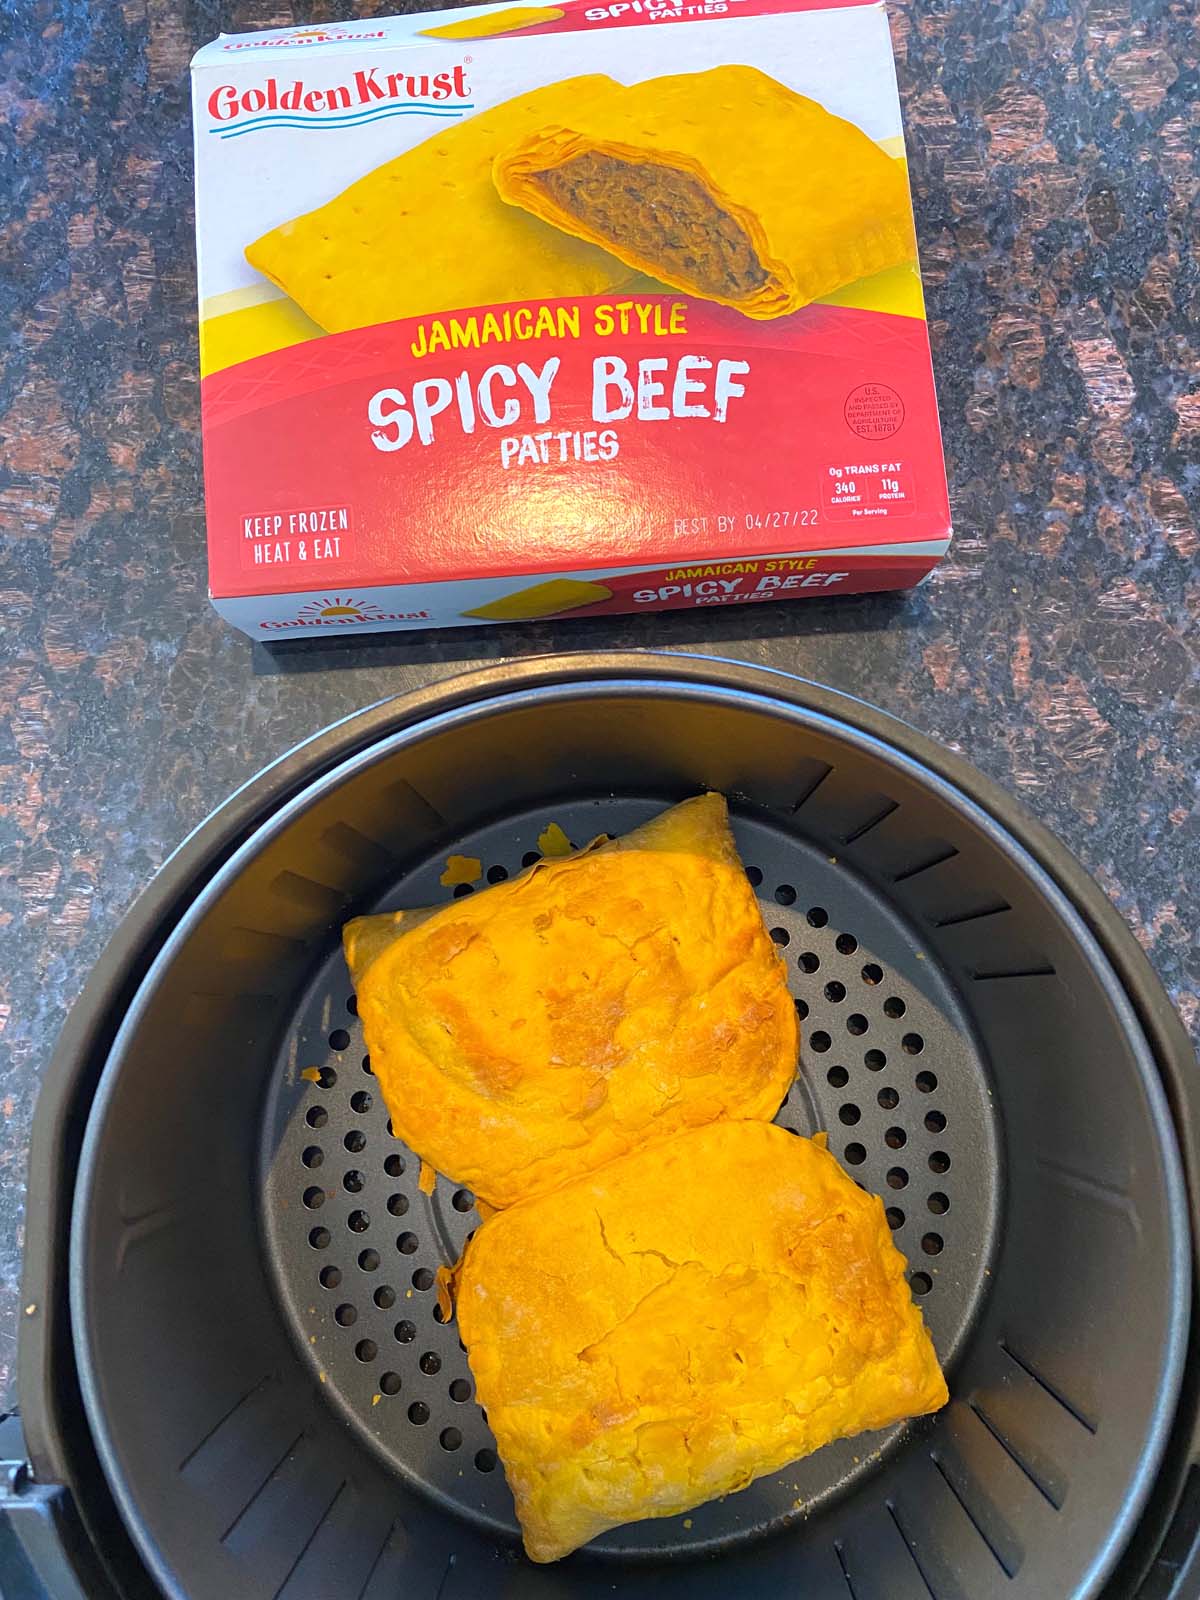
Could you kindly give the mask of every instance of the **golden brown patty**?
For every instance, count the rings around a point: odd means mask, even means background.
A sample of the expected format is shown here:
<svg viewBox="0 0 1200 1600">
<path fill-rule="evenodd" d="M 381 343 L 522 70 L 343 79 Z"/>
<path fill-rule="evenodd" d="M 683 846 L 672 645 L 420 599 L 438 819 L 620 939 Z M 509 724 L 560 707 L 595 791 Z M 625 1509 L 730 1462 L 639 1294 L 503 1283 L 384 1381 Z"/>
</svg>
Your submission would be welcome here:
<svg viewBox="0 0 1200 1600">
<path fill-rule="evenodd" d="M 674 808 L 622 839 L 554 861 L 442 908 L 357 919 L 345 928 L 344 942 L 373 1066 L 397 1135 L 437 1168 L 497 1207 L 545 1191 L 657 1137 L 724 1116 L 771 1118 L 784 1098 L 797 1066 L 798 1027 L 783 968 L 736 853 L 722 797 L 707 795 Z"/>
<path fill-rule="evenodd" d="M 949 1398 L 932 1343 L 912 1299 L 880 1200 L 861 1191 L 820 1144 L 762 1122 L 723 1122 L 652 1145 L 550 1195 L 525 1202 L 486 1221 L 468 1247 L 460 1276 L 457 1314 L 477 1387 L 512 1488 L 528 1554 L 537 1562 L 557 1559 L 609 1528 L 636 1519 L 676 1515 L 840 1438 L 940 1408 Z"/>
</svg>

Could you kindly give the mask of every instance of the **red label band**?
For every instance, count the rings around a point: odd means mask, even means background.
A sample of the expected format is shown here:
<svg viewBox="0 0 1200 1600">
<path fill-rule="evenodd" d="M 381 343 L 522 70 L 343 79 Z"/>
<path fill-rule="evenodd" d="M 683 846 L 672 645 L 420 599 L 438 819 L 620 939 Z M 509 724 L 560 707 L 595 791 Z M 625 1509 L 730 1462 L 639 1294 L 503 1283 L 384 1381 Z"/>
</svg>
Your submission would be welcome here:
<svg viewBox="0 0 1200 1600">
<path fill-rule="evenodd" d="M 319 339 L 215 373 L 202 383 L 211 580 L 215 595 L 282 593 L 332 584 L 380 585 L 583 570 L 944 540 L 949 518 L 925 325 L 919 319 L 816 305 L 775 322 L 752 322 L 728 308 L 664 295 L 621 300 L 574 300 L 451 312 Z"/>
</svg>

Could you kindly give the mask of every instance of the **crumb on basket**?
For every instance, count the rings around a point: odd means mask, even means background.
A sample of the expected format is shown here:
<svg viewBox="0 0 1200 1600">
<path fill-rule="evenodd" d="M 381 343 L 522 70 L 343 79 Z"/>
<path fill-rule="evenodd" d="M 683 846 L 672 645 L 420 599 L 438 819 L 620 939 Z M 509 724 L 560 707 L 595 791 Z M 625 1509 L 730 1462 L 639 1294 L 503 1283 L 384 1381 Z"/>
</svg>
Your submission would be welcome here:
<svg viewBox="0 0 1200 1600">
<path fill-rule="evenodd" d="M 482 875 L 482 861 L 478 858 L 455 854 L 448 855 L 445 868 L 439 880 L 443 887 L 453 887 L 465 884 L 469 885 L 478 882 Z"/>
<path fill-rule="evenodd" d="M 571 842 L 559 824 L 553 821 L 539 834 L 537 842 L 539 850 L 543 856 L 552 858 L 565 856 L 571 853 L 572 847 Z"/>
</svg>

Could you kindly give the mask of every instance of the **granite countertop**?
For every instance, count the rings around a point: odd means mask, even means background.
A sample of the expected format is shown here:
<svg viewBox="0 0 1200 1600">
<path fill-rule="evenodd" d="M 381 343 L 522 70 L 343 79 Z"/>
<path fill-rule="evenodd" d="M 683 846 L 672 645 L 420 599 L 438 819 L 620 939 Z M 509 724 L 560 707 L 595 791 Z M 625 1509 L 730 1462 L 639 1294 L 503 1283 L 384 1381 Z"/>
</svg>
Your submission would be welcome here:
<svg viewBox="0 0 1200 1600">
<path fill-rule="evenodd" d="M 1015 793 L 1078 853 L 1128 919 L 1194 1032 L 1200 1032 L 1200 892 L 1197 488 L 1200 484 L 1200 267 L 1194 241 L 1200 174 L 1200 43 L 1192 0 L 907 0 L 892 7 L 957 537 L 950 557 L 927 586 L 909 596 L 811 600 L 724 612 L 256 647 L 218 620 L 205 600 L 187 77 L 191 50 L 217 33 L 398 8 L 244 0 L 0 0 L 0 717 L 0 1383 L 12 1382 L 26 1156 L 38 1080 L 65 1012 L 123 912 L 173 846 L 229 791 L 294 742 L 361 705 L 498 657 L 614 644 L 712 652 L 802 673 L 877 702 L 958 750 Z"/>
</svg>

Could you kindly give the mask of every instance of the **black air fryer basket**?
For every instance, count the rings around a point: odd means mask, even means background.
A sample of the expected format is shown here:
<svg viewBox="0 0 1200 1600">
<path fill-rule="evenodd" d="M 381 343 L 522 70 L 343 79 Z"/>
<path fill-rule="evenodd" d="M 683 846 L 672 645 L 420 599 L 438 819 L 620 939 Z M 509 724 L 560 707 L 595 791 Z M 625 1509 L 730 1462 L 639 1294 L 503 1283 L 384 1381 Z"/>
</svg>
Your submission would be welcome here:
<svg viewBox="0 0 1200 1600">
<path fill-rule="evenodd" d="M 1055 1600 L 1192 1594 L 1193 1316 L 1195 1064 L 1179 1024 L 1129 933 L 1075 862 L 1007 798 L 921 735 L 857 702 L 781 676 L 704 660 L 595 655 L 498 668 L 362 714 L 301 747 L 239 793 L 183 846 L 130 916 L 67 1024 L 36 1123 L 20 1379 L 28 1466 L 10 1470 L 0 1547 L 56 1594 L 190 1600 L 724 1600 L 751 1594 L 821 1600 Z M 448 852 L 479 857 L 492 883 L 534 859 L 539 831 L 556 820 L 575 842 L 632 828 L 660 808 L 709 786 L 729 795 L 741 854 L 788 967 L 804 1029 L 802 1068 L 778 1120 L 802 1133 L 825 1127 L 837 1157 L 884 1205 L 951 1383 L 952 1402 L 939 1416 L 841 1444 L 685 1517 L 617 1529 L 558 1567 L 536 1568 L 520 1556 L 511 1501 L 454 1323 L 439 1319 L 433 1273 L 456 1258 L 477 1219 L 471 1194 L 442 1179 L 427 1197 L 412 1152 L 394 1140 L 363 1045 L 338 936 L 348 915 L 447 898 L 438 880 Z"/>
</svg>

